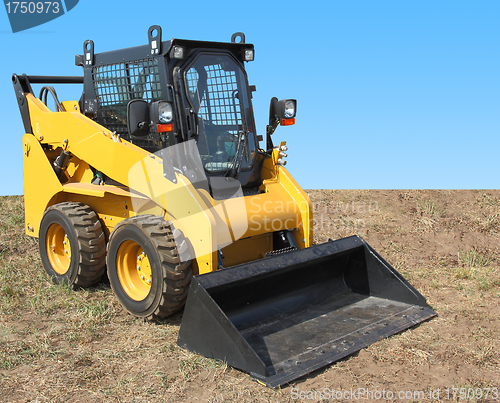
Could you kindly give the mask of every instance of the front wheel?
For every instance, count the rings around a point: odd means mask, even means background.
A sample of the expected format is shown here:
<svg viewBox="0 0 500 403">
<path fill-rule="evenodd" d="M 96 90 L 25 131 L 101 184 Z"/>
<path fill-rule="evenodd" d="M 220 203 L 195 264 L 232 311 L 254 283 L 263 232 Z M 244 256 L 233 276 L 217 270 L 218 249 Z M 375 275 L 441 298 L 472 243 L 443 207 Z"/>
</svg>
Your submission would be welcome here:
<svg viewBox="0 0 500 403">
<path fill-rule="evenodd" d="M 166 317 L 180 309 L 184 305 L 192 275 L 191 261 L 181 262 L 179 255 L 179 249 L 184 250 L 187 246 L 187 242 L 178 228 L 174 230 L 171 223 L 167 223 L 162 217 L 150 215 L 140 215 L 122 221 L 117 225 L 112 233 L 108 244 L 107 263 L 108 275 L 111 286 L 118 300 L 127 311 L 136 316 L 150 319 Z"/>
</svg>

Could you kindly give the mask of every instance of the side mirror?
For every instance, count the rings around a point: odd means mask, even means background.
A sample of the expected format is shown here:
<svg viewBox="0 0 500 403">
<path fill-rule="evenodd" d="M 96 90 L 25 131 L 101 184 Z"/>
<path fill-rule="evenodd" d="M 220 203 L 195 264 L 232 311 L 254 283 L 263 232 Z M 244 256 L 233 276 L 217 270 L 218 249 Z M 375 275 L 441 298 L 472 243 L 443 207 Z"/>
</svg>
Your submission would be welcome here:
<svg viewBox="0 0 500 403">
<path fill-rule="evenodd" d="M 140 99 L 136 99 L 130 101 L 127 106 L 127 123 L 129 135 L 134 136 L 139 136 L 139 137 L 147 135 L 149 132 L 150 110 L 149 105 L 145 100 Z"/>
</svg>

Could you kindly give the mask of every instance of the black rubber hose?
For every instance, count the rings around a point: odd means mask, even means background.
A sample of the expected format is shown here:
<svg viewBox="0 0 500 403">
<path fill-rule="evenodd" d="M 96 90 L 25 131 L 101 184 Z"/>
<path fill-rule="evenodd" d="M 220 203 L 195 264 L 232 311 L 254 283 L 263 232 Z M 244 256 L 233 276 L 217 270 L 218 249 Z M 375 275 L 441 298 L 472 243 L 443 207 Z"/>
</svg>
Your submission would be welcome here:
<svg viewBox="0 0 500 403">
<path fill-rule="evenodd" d="M 57 111 L 63 111 L 62 106 L 58 99 L 55 89 L 51 86 L 43 86 L 40 92 L 39 98 L 47 107 L 47 96 L 49 92 L 50 92 L 53 97 Z M 41 98 L 44 97 L 44 99 Z"/>
</svg>

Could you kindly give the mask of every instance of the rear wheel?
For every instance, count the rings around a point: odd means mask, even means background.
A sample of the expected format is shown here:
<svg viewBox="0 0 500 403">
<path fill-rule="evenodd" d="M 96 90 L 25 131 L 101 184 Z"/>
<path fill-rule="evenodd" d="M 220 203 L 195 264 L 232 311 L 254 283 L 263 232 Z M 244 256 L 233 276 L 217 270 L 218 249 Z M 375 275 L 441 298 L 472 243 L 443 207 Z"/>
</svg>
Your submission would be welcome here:
<svg viewBox="0 0 500 403">
<path fill-rule="evenodd" d="M 165 221 L 162 217 L 150 215 L 140 215 L 122 221 L 115 228 L 110 237 L 108 245 L 107 261 L 108 275 L 111 286 L 117 298 L 127 311 L 136 316 L 150 319 L 166 317 L 174 313 L 184 305 L 192 275 L 191 261 L 180 262 L 179 251 L 183 252 L 187 247 L 187 242 L 180 231 Z"/>
<path fill-rule="evenodd" d="M 67 202 L 49 207 L 44 214 L 40 225 L 39 238 L 39 246 L 42 263 L 46 271 L 55 283 L 67 282 L 76 286 L 89 286 L 99 281 L 104 272 L 106 248 L 104 234 L 97 216 L 89 207 L 81 203 Z"/>
</svg>

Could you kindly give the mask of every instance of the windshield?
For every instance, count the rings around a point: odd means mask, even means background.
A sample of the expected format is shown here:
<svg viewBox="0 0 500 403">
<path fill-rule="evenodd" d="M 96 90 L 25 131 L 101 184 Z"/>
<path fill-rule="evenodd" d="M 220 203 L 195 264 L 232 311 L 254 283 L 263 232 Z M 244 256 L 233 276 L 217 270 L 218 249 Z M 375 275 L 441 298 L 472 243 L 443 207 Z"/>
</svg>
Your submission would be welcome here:
<svg viewBox="0 0 500 403">
<path fill-rule="evenodd" d="M 256 148 L 254 132 L 252 128 L 253 123 L 245 73 L 241 68 L 228 54 L 212 54 L 202 53 L 188 66 L 185 75 L 186 89 L 192 105 L 198 117 L 199 128 L 198 147 L 201 159 L 206 171 L 211 172 L 228 172 L 234 169 L 243 170 L 251 167 L 255 156 Z"/>
</svg>

